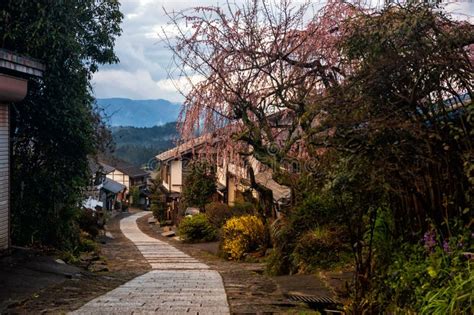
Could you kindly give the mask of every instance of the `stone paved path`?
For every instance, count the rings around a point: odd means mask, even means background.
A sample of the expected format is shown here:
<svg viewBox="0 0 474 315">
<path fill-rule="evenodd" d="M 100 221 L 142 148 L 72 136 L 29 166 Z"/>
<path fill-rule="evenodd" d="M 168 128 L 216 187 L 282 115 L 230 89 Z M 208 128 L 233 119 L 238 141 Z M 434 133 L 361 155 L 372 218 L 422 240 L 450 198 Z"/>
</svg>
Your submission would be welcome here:
<svg viewBox="0 0 474 315">
<path fill-rule="evenodd" d="M 136 223 L 137 219 L 147 214 L 146 212 L 141 212 L 123 219 L 120 223 L 120 228 L 124 235 L 134 243 L 151 266 L 153 270 L 126 283 L 102 296 L 95 299 L 70 314 L 205 314 L 229 314 L 229 307 L 221 276 L 217 271 L 210 270 L 208 266 L 189 256 L 168 244 L 146 235 L 140 231 Z"/>
</svg>

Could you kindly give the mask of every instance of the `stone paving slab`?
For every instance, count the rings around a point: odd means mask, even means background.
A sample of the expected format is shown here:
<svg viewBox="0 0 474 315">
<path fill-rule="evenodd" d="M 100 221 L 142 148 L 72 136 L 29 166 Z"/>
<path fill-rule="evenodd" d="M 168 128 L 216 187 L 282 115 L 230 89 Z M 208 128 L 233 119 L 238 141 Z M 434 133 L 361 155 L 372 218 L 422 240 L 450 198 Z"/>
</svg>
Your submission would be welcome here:
<svg viewBox="0 0 474 315">
<path fill-rule="evenodd" d="M 151 266 L 153 270 L 128 282 L 109 292 L 89 302 L 70 314 L 196 314 L 200 315 L 207 314 L 230 314 L 227 298 L 220 274 L 214 270 L 210 270 L 208 266 L 204 264 L 166 243 L 148 236 L 141 232 L 136 223 L 137 219 L 147 214 L 146 212 L 141 212 L 124 219 L 120 222 L 120 229 L 126 237 L 132 241 Z"/>
</svg>

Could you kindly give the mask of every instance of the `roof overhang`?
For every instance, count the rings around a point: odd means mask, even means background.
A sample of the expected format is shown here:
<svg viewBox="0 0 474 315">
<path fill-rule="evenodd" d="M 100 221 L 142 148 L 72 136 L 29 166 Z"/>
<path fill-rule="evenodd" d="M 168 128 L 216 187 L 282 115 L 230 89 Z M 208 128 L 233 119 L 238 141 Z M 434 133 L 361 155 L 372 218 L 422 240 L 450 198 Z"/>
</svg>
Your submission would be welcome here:
<svg viewBox="0 0 474 315">
<path fill-rule="evenodd" d="M 16 74 L 24 74 L 22 75 L 41 77 L 46 68 L 41 62 L 35 59 L 17 54 L 17 53 L 3 49 L 0 49 L 0 69 L 15 73 Z"/>
<path fill-rule="evenodd" d="M 27 93 L 28 85 L 27 79 L 32 76 L 41 77 L 46 67 L 40 62 L 34 59 L 20 55 L 4 49 L 0 49 L 0 102 L 18 102 L 24 99 Z"/>
<path fill-rule="evenodd" d="M 28 85 L 26 79 L 15 77 L 9 75 L 1 74 L 0 72 L 0 101 L 5 102 L 18 102 L 24 99 L 27 93 L 27 89 Z"/>
<path fill-rule="evenodd" d="M 272 191 L 274 201 L 278 203 L 284 203 L 284 201 L 291 198 L 291 189 L 286 186 L 278 184 L 273 178 L 272 171 L 268 170 L 267 171 L 261 172 L 255 175 L 255 179 L 257 183 L 263 186 Z"/>
<path fill-rule="evenodd" d="M 112 193 L 116 194 L 125 190 L 126 188 L 126 186 L 111 179 L 107 178 L 101 187 L 105 190 Z"/>
<path fill-rule="evenodd" d="M 208 133 L 196 138 L 192 139 L 173 148 L 161 153 L 155 157 L 159 162 L 163 163 L 171 160 L 180 159 L 184 155 L 188 154 L 192 154 L 199 150 L 203 146 L 207 143 L 211 144 L 213 140 L 213 134 Z"/>
<path fill-rule="evenodd" d="M 106 175 L 115 171 L 115 168 L 114 167 L 104 163 L 99 163 L 99 164 L 102 168 L 102 172 Z"/>
</svg>

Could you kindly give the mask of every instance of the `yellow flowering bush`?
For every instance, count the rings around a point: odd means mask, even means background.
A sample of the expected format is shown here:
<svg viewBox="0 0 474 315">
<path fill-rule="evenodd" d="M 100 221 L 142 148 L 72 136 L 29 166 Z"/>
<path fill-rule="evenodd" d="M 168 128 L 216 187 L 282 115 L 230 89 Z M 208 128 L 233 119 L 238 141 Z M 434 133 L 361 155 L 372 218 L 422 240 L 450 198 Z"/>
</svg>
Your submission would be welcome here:
<svg viewBox="0 0 474 315">
<path fill-rule="evenodd" d="M 234 217 L 226 221 L 222 229 L 222 251 L 230 260 L 240 260 L 246 254 L 257 250 L 265 244 L 265 230 L 264 225 L 261 219 L 254 215 L 244 215 L 246 216 Z"/>
</svg>

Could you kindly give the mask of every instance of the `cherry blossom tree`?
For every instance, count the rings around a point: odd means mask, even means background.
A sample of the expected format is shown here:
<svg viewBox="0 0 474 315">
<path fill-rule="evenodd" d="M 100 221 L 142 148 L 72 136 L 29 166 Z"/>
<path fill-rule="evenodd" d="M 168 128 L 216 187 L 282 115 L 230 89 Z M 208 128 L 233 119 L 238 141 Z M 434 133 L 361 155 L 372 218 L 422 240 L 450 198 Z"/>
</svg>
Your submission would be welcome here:
<svg viewBox="0 0 474 315">
<path fill-rule="evenodd" d="M 297 6 L 288 0 L 272 1 L 251 0 L 242 6 L 228 2 L 225 7 L 198 7 L 191 10 L 168 13 L 177 37 L 167 39 L 181 74 L 187 79 L 192 88 L 186 96 L 180 119 L 180 129 L 183 140 L 188 140 L 200 133 L 213 133 L 220 139 L 217 143 L 219 153 L 239 163 L 251 154 L 263 164 L 279 172 L 283 169 L 289 159 L 304 160 L 314 153 L 306 140 L 321 113 L 312 109 L 316 103 L 325 101 L 327 90 L 337 88 L 350 69 L 342 63 L 338 43 L 344 31 L 342 22 L 360 9 L 340 1 L 330 1 L 318 11 L 309 2 Z M 203 78 L 198 83 L 192 81 L 195 77 Z"/>
</svg>

